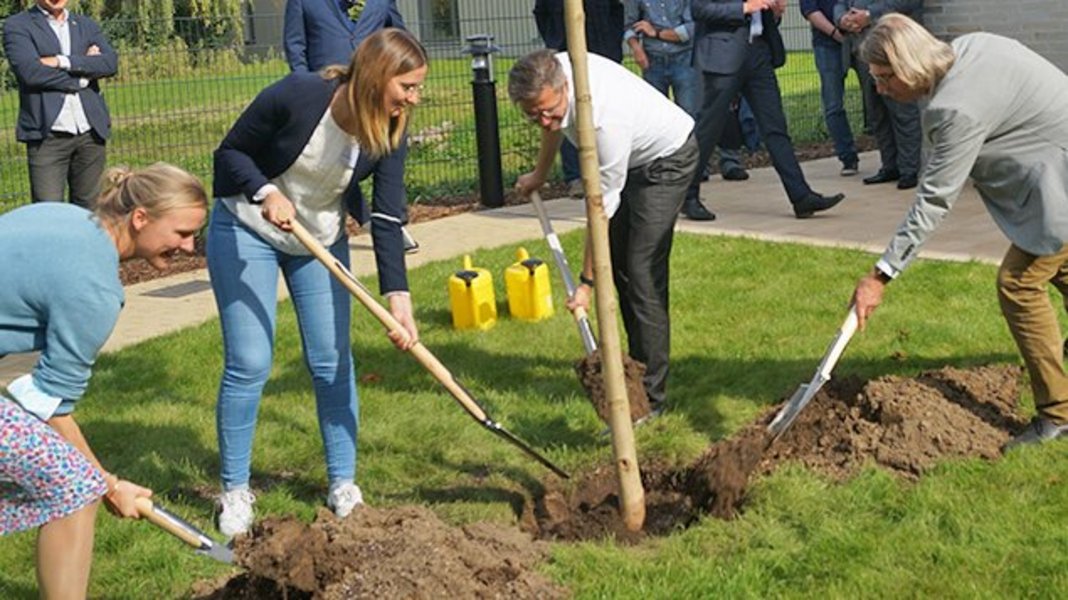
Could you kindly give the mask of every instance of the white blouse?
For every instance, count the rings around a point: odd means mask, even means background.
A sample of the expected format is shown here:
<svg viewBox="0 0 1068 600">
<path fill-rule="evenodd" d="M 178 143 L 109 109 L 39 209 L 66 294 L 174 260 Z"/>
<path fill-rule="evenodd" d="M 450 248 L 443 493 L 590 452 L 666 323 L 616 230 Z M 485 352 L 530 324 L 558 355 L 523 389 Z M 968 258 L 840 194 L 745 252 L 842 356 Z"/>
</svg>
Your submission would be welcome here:
<svg viewBox="0 0 1068 600">
<path fill-rule="evenodd" d="M 359 154 L 359 145 L 335 121 L 328 107 L 297 160 L 282 174 L 272 179 L 256 196 L 266 195 L 265 191 L 271 184 L 293 202 L 300 220 L 314 237 L 328 247 L 344 235 L 346 208 L 341 196 L 349 185 Z M 261 216 L 261 205 L 249 203 L 242 194 L 221 199 L 225 206 L 242 222 L 278 250 L 293 255 L 307 255 L 311 253 L 293 236 L 279 229 Z"/>
</svg>

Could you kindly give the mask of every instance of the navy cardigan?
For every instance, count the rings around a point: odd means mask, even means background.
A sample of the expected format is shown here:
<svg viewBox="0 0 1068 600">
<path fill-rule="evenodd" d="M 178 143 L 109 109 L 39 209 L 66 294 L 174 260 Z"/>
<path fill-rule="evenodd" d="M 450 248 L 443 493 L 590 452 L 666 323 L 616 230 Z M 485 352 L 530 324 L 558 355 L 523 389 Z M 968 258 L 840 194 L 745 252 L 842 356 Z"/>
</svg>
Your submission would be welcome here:
<svg viewBox="0 0 1068 600">
<path fill-rule="evenodd" d="M 271 179 L 284 173 L 298 158 L 328 107 L 339 82 L 324 79 L 319 73 L 291 73 L 263 90 L 243 112 L 214 153 L 213 195 L 218 198 L 242 194 L 250 201 L 256 192 Z M 361 149 L 350 183 L 342 195 L 348 211 L 361 225 L 370 220 L 374 251 L 381 293 L 408 290 L 401 225 L 406 218 L 407 207 L 404 181 L 407 137 L 393 153 L 375 159 Z M 358 182 L 373 174 L 373 202 L 369 212 Z"/>
</svg>

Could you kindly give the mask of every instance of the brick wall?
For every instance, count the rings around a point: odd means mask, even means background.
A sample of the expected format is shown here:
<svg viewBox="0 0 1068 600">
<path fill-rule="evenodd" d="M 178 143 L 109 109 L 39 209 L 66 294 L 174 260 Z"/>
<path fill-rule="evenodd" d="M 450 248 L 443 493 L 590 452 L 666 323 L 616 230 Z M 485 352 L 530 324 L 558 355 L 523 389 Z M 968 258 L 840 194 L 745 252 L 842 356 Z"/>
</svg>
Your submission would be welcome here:
<svg viewBox="0 0 1068 600">
<path fill-rule="evenodd" d="M 948 41 L 962 34 L 977 31 L 995 33 L 1016 39 L 1048 59 L 1064 71 L 1068 71 L 1068 1 L 1059 0 L 925 0 L 924 23 L 937 36 Z"/>
</svg>

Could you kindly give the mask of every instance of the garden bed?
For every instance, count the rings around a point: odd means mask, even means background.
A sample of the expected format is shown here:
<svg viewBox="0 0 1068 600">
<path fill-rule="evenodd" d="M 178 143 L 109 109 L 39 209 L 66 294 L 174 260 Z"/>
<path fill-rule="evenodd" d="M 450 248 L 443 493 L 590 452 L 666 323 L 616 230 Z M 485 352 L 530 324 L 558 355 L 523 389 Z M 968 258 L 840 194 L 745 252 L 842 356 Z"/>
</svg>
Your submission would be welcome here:
<svg viewBox="0 0 1068 600">
<path fill-rule="evenodd" d="M 568 594 L 537 572 L 537 564 L 548 557 L 548 540 L 560 542 L 605 539 L 631 544 L 686 528 L 706 517 L 732 518 L 745 510 L 750 479 L 770 472 L 787 463 L 800 464 L 832 480 L 845 481 L 870 464 L 890 471 L 905 481 L 915 481 L 943 461 L 968 458 L 999 459 L 1004 442 L 1025 423 L 1017 411 L 1021 370 L 1014 366 L 985 366 L 969 369 L 948 367 L 911 377 L 886 376 L 865 382 L 847 379 L 828 383 L 780 440 L 772 441 L 765 430 L 775 411 L 771 409 L 730 438 L 714 444 L 692 465 L 682 468 L 643 463 L 642 477 L 646 496 L 646 520 L 642 532 L 628 532 L 619 518 L 615 471 L 607 466 L 576 477 L 576 482 L 546 481 L 542 491 L 527 501 L 519 517 L 520 529 L 491 523 L 449 527 L 426 508 L 405 506 L 389 509 L 361 508 L 340 522 L 324 509 L 310 527 L 292 518 L 263 520 L 236 548 L 237 561 L 248 571 L 231 579 L 202 584 L 194 592 L 199 598 L 429 598 L 434 597 L 509 598 L 559 598 Z"/>
</svg>

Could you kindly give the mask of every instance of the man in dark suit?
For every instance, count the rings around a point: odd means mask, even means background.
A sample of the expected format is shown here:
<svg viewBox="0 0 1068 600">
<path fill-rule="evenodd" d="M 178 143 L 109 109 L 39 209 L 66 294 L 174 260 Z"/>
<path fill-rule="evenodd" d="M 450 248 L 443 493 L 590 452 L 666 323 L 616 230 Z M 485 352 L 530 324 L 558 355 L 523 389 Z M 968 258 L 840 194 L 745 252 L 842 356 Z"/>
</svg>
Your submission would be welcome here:
<svg viewBox="0 0 1068 600">
<path fill-rule="evenodd" d="M 284 49 L 287 61 L 292 71 L 315 71 L 332 64 L 347 64 L 359 43 L 370 34 L 385 27 L 406 28 L 403 19 L 396 6 L 395 0 L 367 0 L 359 10 L 359 0 L 286 0 L 284 20 Z"/>
<path fill-rule="evenodd" d="M 703 74 L 704 91 L 696 129 L 700 150 L 699 164 L 706 164 L 713 149 L 719 142 L 729 115 L 730 102 L 740 92 L 751 108 L 774 167 L 782 182 L 797 218 L 809 218 L 816 212 L 831 208 L 845 197 L 841 194 L 824 196 L 815 192 L 808 186 L 795 155 L 788 132 L 778 84 L 774 70 L 784 64 L 786 59 L 785 49 L 777 26 L 785 7 L 785 0 L 747 0 L 739 7 L 737 0 L 693 0 L 692 13 L 696 24 L 694 64 Z M 690 198 L 697 198 L 700 181 L 698 176 L 690 187 Z"/>
<path fill-rule="evenodd" d="M 99 193 L 100 181 L 106 162 L 105 142 L 110 135 L 110 117 L 98 83 L 99 78 L 113 76 L 117 70 L 117 56 L 94 21 L 86 16 L 71 14 L 66 8 L 67 0 L 37 0 L 35 6 L 8 18 L 4 24 L 4 50 L 18 84 L 20 103 L 15 137 L 27 146 L 32 201 L 63 201 L 65 187 L 69 186 L 69 198 L 72 203 L 88 207 Z"/>
</svg>

